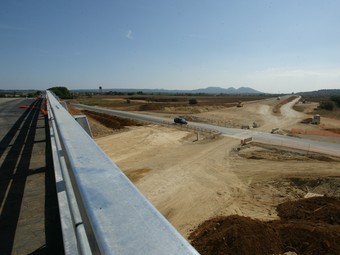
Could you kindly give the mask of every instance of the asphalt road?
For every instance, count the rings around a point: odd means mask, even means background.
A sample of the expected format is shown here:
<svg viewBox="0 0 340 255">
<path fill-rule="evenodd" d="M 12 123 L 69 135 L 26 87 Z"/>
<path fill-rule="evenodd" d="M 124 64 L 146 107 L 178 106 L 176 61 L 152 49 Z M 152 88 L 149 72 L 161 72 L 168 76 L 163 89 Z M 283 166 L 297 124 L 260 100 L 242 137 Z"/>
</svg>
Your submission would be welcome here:
<svg viewBox="0 0 340 255">
<path fill-rule="evenodd" d="M 252 137 L 255 142 L 277 146 L 289 148 L 311 152 L 321 153 L 334 156 L 340 156 L 340 144 L 318 141 L 278 135 L 250 130 L 232 128 L 228 128 L 201 123 L 191 122 L 187 125 L 190 128 L 200 129 L 218 132 L 226 136 L 241 139 Z M 75 107 L 108 114 L 128 118 L 130 118 L 142 121 L 157 123 L 173 123 L 173 119 L 136 113 L 102 108 L 90 106 L 79 104 L 73 104 Z"/>
<path fill-rule="evenodd" d="M 5 101 L 0 99 L 0 254 L 63 254 L 63 246 L 61 236 L 58 210 L 53 170 L 53 163 L 51 158 L 47 117 L 43 116 L 38 109 L 29 106 L 41 107 L 42 99 L 20 99 Z M 28 108 L 20 108 L 21 105 Z"/>
</svg>

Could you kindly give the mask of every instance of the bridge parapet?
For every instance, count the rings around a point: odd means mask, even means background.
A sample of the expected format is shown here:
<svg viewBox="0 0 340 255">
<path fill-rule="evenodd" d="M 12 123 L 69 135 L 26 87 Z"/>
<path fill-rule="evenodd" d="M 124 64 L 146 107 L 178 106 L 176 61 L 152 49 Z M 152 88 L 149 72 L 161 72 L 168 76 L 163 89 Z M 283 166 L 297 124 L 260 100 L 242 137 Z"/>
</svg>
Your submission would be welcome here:
<svg viewBox="0 0 340 255">
<path fill-rule="evenodd" d="M 58 196 L 60 208 L 64 242 L 66 254 L 122 254 L 126 255 L 147 254 L 152 255 L 165 254 L 199 254 L 140 192 L 123 173 L 107 156 L 58 101 L 51 92 L 47 91 L 49 119 Z"/>
</svg>

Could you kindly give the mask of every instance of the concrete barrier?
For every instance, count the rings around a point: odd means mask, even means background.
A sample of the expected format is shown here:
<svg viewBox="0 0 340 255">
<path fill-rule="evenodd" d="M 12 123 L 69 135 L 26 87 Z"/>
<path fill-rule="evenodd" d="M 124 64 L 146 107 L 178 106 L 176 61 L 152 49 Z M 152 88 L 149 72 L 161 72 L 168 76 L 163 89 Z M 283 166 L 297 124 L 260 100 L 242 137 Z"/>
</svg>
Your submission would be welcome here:
<svg viewBox="0 0 340 255">
<path fill-rule="evenodd" d="M 251 137 L 247 138 L 241 140 L 241 145 L 245 145 L 251 143 L 253 140 L 253 138 Z"/>
</svg>

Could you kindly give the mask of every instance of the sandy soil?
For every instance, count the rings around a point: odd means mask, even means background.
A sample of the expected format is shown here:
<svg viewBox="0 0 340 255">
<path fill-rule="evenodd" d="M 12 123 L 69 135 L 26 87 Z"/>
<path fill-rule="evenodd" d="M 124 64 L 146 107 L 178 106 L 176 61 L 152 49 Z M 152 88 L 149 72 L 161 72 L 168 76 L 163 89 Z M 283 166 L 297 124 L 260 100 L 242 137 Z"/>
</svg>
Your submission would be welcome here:
<svg viewBox="0 0 340 255">
<path fill-rule="evenodd" d="M 276 105 L 281 103 L 281 101 L 290 97 L 286 96 L 279 100 L 272 98 L 264 100 L 249 102 L 245 102 L 243 107 L 234 107 L 221 109 L 191 115 L 198 119 L 213 123 L 219 123 L 231 127 L 240 127 L 243 125 L 248 125 L 252 126 L 253 122 L 256 122 L 259 126 L 257 130 L 262 131 L 270 131 L 274 128 L 287 129 L 294 127 L 313 129 L 319 129 L 321 126 L 313 125 L 304 125 L 300 123 L 303 119 L 310 118 L 313 116 L 313 109 L 318 105 L 314 103 L 304 104 L 298 102 L 300 98 L 298 97 L 294 100 L 283 105 L 280 109 L 280 113 L 275 113 L 273 110 Z M 340 121 L 322 117 L 321 121 L 323 125 L 321 127 L 327 127 L 332 128 L 339 125 Z M 291 108 L 296 104 L 298 104 L 302 110 L 301 112 L 296 111 Z"/>
<path fill-rule="evenodd" d="M 165 217 L 186 237 L 202 222 L 215 216 L 225 216 L 235 214 L 265 220 L 277 219 L 277 214 L 275 208 L 279 203 L 300 198 L 314 193 L 340 196 L 340 159 L 314 155 L 305 155 L 255 146 L 256 145 L 237 150 L 240 141 L 224 137 L 212 137 L 208 134 L 200 134 L 198 142 L 195 133 L 174 128 L 151 125 L 140 127 L 129 127 L 129 131 L 95 139 L 97 143 Z M 235 125 L 250 124 L 254 121 L 260 124 L 259 130 L 268 131 L 276 127 L 287 129 L 295 126 L 306 125 L 299 122 L 309 116 L 308 112 L 295 112 L 291 107 L 298 99 L 287 104 L 282 107 L 280 113 L 273 113 L 272 109 L 278 103 L 275 98 L 261 101 L 245 103 L 244 107 L 225 108 L 214 111 L 195 114 L 196 118 L 229 121 Z M 329 124 L 324 120 L 325 125 L 333 124 L 340 126 L 338 122 L 331 120 Z M 311 128 L 320 128 L 316 126 L 307 126 Z"/>
</svg>

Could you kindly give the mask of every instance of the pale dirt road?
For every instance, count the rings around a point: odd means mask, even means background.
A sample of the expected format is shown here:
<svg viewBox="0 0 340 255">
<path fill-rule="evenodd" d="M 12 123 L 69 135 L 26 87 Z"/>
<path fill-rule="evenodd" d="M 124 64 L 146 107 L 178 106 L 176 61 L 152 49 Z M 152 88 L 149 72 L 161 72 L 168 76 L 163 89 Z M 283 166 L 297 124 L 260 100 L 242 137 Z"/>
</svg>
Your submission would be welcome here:
<svg viewBox="0 0 340 255">
<path fill-rule="evenodd" d="M 163 127 L 155 125 L 129 128 L 129 131 L 95 139 L 97 143 L 150 201 L 185 237 L 199 224 L 213 216 L 238 214 L 255 218 L 268 220 L 276 218 L 275 206 L 284 201 L 300 198 L 311 192 L 340 196 L 340 159 L 301 155 L 253 146 L 240 151 L 235 150 L 240 142 L 234 139 L 223 137 L 217 137 L 213 138 L 208 135 L 200 134 L 199 141 L 196 141 L 196 134 L 171 127 Z M 291 108 L 293 102 L 281 109 L 281 115 L 272 115 L 272 109 L 276 102 L 268 100 L 257 102 L 248 103 L 242 108 L 225 109 L 207 113 L 197 114 L 206 118 L 226 118 L 235 122 L 248 121 L 253 122 L 255 116 L 257 121 L 261 122 L 263 129 L 271 129 L 274 124 L 281 125 L 296 125 L 302 119 L 309 115 L 302 113 L 297 113 Z"/>
<path fill-rule="evenodd" d="M 202 118 L 208 120 L 212 122 L 217 122 L 219 121 L 223 123 L 223 120 L 228 126 L 235 127 L 240 127 L 243 125 L 248 125 L 252 126 L 253 122 L 256 122 L 259 126 L 256 130 L 263 131 L 270 131 L 271 129 L 279 127 L 281 129 L 289 127 L 297 123 L 304 118 L 308 118 L 306 114 L 298 112 L 292 109 L 293 105 L 299 100 L 299 96 L 296 99 L 286 104 L 281 107 L 281 113 L 274 113 L 273 110 L 274 106 L 281 102 L 276 99 L 277 98 L 272 98 L 260 101 L 246 102 L 243 107 L 235 107 L 227 108 L 220 110 L 213 111 L 196 114 L 193 115 L 199 119 Z M 284 100 L 285 98 L 280 99 Z"/>
</svg>

